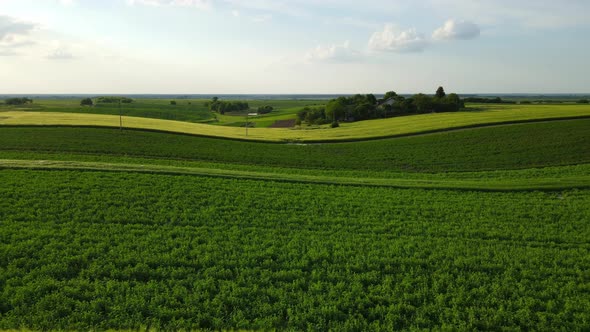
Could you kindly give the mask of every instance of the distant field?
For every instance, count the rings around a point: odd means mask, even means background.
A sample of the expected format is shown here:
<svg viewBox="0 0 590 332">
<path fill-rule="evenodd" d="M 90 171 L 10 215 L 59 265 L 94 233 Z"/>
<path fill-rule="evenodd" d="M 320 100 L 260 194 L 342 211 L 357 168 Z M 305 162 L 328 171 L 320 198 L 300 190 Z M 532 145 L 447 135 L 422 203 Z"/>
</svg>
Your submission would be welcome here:
<svg viewBox="0 0 590 332">
<path fill-rule="evenodd" d="M 542 119 L 577 117 L 590 117 L 590 105 L 501 105 L 496 106 L 474 105 L 475 108 L 469 111 L 450 113 L 437 113 L 349 123 L 343 123 L 340 128 L 331 128 L 300 130 L 277 128 L 250 128 L 246 137 L 245 128 L 215 126 L 193 123 L 133 117 L 124 117 L 123 122 L 124 127 L 176 132 L 215 137 L 221 137 L 246 140 L 279 141 L 296 141 L 300 142 L 319 141 L 338 141 L 385 137 L 489 124 Z M 0 113 L 0 125 L 77 125 L 119 127 L 119 116 L 90 114 L 37 112 L 29 111 L 7 111 Z"/>
<path fill-rule="evenodd" d="M 204 105 L 211 100 L 198 99 L 137 99 L 132 103 L 121 103 L 121 114 L 125 116 L 202 123 L 226 126 L 245 126 L 245 115 L 249 112 L 256 112 L 257 107 L 269 105 L 276 109 L 271 113 L 254 117 L 249 119 L 256 127 L 263 128 L 271 125 L 277 120 L 295 118 L 296 112 L 305 106 L 320 104 L 326 101 L 300 100 L 247 100 L 252 110 L 239 113 L 230 113 L 223 115 L 210 112 Z M 41 112 L 77 113 L 86 114 L 119 115 L 119 105 L 115 103 L 98 103 L 91 107 L 80 107 L 80 99 L 39 99 L 30 104 L 15 106 L 0 105 L 0 111 L 7 110 L 23 110 Z M 172 100 L 176 101 L 176 105 L 169 104 Z"/>
<path fill-rule="evenodd" d="M 136 131 L 120 132 L 116 129 L 96 128 L 37 128 L 8 127 L 0 129 L 0 151 L 30 151 L 64 153 L 79 153 L 206 161 L 220 163 L 244 164 L 266 166 L 339 170 L 359 170 L 377 172 L 394 171 L 427 172 L 469 171 L 525 168 L 590 163 L 590 119 L 519 124 L 457 131 L 409 137 L 349 143 L 298 145 L 247 142 L 172 134 Z"/>
</svg>

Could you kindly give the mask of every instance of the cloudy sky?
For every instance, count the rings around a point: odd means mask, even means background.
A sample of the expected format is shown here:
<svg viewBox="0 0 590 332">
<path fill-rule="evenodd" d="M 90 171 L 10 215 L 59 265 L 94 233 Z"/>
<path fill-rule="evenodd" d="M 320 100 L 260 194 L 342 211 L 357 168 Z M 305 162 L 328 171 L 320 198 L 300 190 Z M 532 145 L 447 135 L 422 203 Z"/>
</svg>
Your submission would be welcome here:
<svg viewBox="0 0 590 332">
<path fill-rule="evenodd" d="M 433 92 L 440 84 L 450 91 L 464 93 L 590 93 L 590 1 L 584 0 L 197 0 L 0 0 L 0 93 L 332 93 L 380 93 L 391 90 L 402 93 Z"/>
</svg>

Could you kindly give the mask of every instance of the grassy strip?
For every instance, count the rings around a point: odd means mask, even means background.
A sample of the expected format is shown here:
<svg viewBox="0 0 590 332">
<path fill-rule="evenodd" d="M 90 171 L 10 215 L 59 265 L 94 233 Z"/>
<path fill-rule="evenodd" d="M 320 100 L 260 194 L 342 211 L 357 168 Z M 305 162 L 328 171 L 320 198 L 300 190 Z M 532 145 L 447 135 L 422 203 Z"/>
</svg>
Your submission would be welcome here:
<svg viewBox="0 0 590 332">
<path fill-rule="evenodd" d="M 15 160 L 35 160 L 91 162 L 121 164 L 165 166 L 213 169 L 285 174 L 309 175 L 323 177 L 372 178 L 379 179 L 396 179 L 443 180 L 447 179 L 478 180 L 482 179 L 523 180 L 541 178 L 548 178 L 559 179 L 565 177 L 585 177 L 590 176 L 590 164 L 580 164 L 574 165 L 519 169 L 461 172 L 426 173 L 422 172 L 409 172 L 378 170 L 371 171 L 367 170 L 348 170 L 312 169 L 243 164 L 200 161 L 196 160 L 162 159 L 128 156 L 89 154 L 42 152 L 26 151 L 0 151 L 0 159 Z"/>
<path fill-rule="evenodd" d="M 507 169 L 521 169 L 590 163 L 590 138 L 587 134 L 590 121 L 585 120 L 550 121 L 541 123 L 510 125 L 402 138 L 350 143 L 298 145 L 282 145 L 266 143 L 240 142 L 230 140 L 136 131 L 123 131 L 101 128 L 5 128 L 0 131 L 0 151 L 11 154 L 4 159 L 28 159 L 19 157 L 18 153 L 49 152 L 60 154 L 90 154 L 122 157 L 129 156 L 153 159 L 170 159 L 191 162 L 196 161 L 223 164 L 236 164 L 263 167 L 267 166 L 288 168 L 326 170 L 337 172 L 354 170 L 373 173 L 394 172 L 438 172 L 473 171 Z"/>
<path fill-rule="evenodd" d="M 450 128 L 464 128 L 486 124 L 492 124 L 511 123 L 539 119 L 556 119 L 590 117 L 590 106 L 580 105 L 534 105 L 530 106 L 518 105 L 482 107 L 480 111 L 471 111 L 451 113 L 437 113 L 377 120 L 364 121 L 353 123 L 343 123 L 340 128 L 328 129 L 305 130 L 257 128 L 250 128 L 247 137 L 244 128 L 225 127 L 194 123 L 132 117 L 123 117 L 123 125 L 127 128 L 134 128 L 191 134 L 195 135 L 246 140 L 283 142 L 287 141 L 298 142 L 329 142 L 358 140 L 400 136 L 415 133 L 425 133 L 446 130 Z M 9 111 L 1 113 L 0 125 L 50 125 L 94 126 L 117 127 L 119 123 L 119 116 L 88 114 Z"/>
<path fill-rule="evenodd" d="M 211 168 L 180 167 L 156 165 L 118 164 L 94 162 L 16 160 L 0 160 L 0 168 L 17 169 L 62 170 L 79 170 L 100 171 L 133 172 L 176 175 L 189 175 L 258 180 L 265 180 L 296 183 L 331 184 L 361 186 L 372 186 L 400 188 L 458 189 L 458 190 L 499 191 L 561 190 L 576 188 L 590 188 L 590 176 L 577 176 L 557 178 L 539 178 L 522 180 L 512 179 L 508 180 L 492 179 L 467 180 L 463 179 L 395 179 L 373 178 L 355 178 L 331 176 L 319 176 L 295 174 L 216 169 Z"/>
</svg>

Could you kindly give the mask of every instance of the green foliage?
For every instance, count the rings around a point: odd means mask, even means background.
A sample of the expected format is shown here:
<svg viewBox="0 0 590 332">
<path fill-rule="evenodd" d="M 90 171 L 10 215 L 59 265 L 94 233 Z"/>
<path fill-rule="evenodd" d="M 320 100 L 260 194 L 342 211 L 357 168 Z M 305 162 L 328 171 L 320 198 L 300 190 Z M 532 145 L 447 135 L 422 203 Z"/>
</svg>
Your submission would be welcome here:
<svg viewBox="0 0 590 332">
<path fill-rule="evenodd" d="M 81 100 L 80 105 L 81 106 L 93 106 L 94 104 L 91 98 L 85 98 Z"/>
<path fill-rule="evenodd" d="M 297 112 L 297 119 L 300 123 L 305 122 L 309 125 L 320 125 L 324 124 L 329 123 L 327 119 L 325 107 L 312 107 L 306 106 L 301 110 Z"/>
<path fill-rule="evenodd" d="M 173 106 L 177 105 L 177 102 L 173 100 L 171 102 L 170 100 L 170 105 L 174 105 Z"/>
<path fill-rule="evenodd" d="M 575 103 L 582 104 L 589 104 L 590 102 L 590 100 L 586 99 L 581 99 L 579 100 Z"/>
<path fill-rule="evenodd" d="M 324 114 L 312 114 L 322 116 L 319 120 L 316 116 L 311 116 L 312 123 L 304 118 L 310 113 L 310 109 L 304 109 L 298 114 L 298 118 L 302 121 L 308 122 L 308 124 L 327 123 L 335 121 L 344 121 L 349 122 L 381 118 L 404 115 L 428 113 L 433 112 L 451 112 L 458 111 L 464 107 L 464 103 L 455 92 L 447 96 L 441 86 L 437 91 L 437 95 L 433 97 L 423 94 L 418 94 L 407 99 L 402 96 L 397 95 L 394 91 L 390 91 L 385 94 L 383 99 L 377 100 L 374 95 L 370 94 L 364 95 L 359 94 L 349 97 L 340 97 L 329 101 L 326 106 Z"/>
<path fill-rule="evenodd" d="M 338 121 L 335 121 L 331 123 L 331 128 L 338 128 L 340 126 Z"/>
<path fill-rule="evenodd" d="M 397 93 L 393 91 L 388 91 L 390 92 L 386 92 L 382 100 L 382 101 L 386 101 L 390 99 L 396 99 L 394 98 L 398 97 Z"/>
<path fill-rule="evenodd" d="M 83 128 L 17 128 L 5 127 L 0 130 L 0 151 L 34 151 L 82 153 L 100 155 L 118 155 L 188 160 L 212 161 L 226 163 L 320 169 L 345 170 L 445 172 L 452 171 L 470 171 L 496 169 L 515 169 L 584 163 L 590 162 L 588 129 L 590 125 L 590 119 L 583 119 L 500 126 L 448 132 L 410 137 L 346 143 L 297 145 L 243 142 L 230 140 L 138 131 L 126 131 L 122 134 L 113 129 Z"/>
<path fill-rule="evenodd" d="M 260 114 L 267 114 L 273 111 L 274 108 L 272 106 L 268 105 L 266 105 L 258 107 L 257 112 Z"/>
<path fill-rule="evenodd" d="M 16 98 L 9 98 L 5 100 L 5 104 L 8 105 L 22 105 L 33 102 L 33 100 L 26 97 L 18 98 L 14 97 Z"/>
<path fill-rule="evenodd" d="M 494 104 L 516 104 L 516 102 L 514 101 L 507 101 L 503 100 L 499 97 L 490 98 L 476 97 L 469 97 L 462 99 L 467 103 L 473 103 Z"/>
<path fill-rule="evenodd" d="M 518 103 L 524 105 L 528 105 L 532 104 L 532 102 L 527 100 L 523 100 Z"/>
<path fill-rule="evenodd" d="M 239 101 L 222 101 L 215 97 L 214 97 L 211 102 L 207 104 L 210 111 L 216 112 L 220 114 L 225 114 L 225 112 L 231 112 L 247 110 L 250 108 L 247 102 Z"/>
<path fill-rule="evenodd" d="M 347 109 L 346 98 L 342 98 L 334 99 L 328 102 L 325 108 L 325 114 L 326 120 L 336 121 L 342 118 L 345 114 Z"/>
<path fill-rule="evenodd" d="M 119 102 L 128 104 L 133 102 L 134 100 L 130 98 L 126 97 L 110 96 L 102 96 L 96 98 L 96 102 L 99 103 L 119 103 Z"/>
<path fill-rule="evenodd" d="M 148 327 L 159 330 L 190 329 L 317 330 L 407 330 L 430 329 L 467 330 L 584 330 L 590 312 L 590 298 L 584 272 L 589 270 L 587 240 L 590 236 L 590 192 L 578 190 L 555 193 L 497 193 L 340 187 L 198 177 L 98 172 L 4 170 L 0 172 L 0 239 L 0 311 L 0 329 L 78 330 L 135 329 Z"/>
<path fill-rule="evenodd" d="M 435 94 L 435 97 L 439 99 L 443 98 L 447 95 L 446 94 L 443 87 L 441 85 L 437 90 Z"/>
</svg>

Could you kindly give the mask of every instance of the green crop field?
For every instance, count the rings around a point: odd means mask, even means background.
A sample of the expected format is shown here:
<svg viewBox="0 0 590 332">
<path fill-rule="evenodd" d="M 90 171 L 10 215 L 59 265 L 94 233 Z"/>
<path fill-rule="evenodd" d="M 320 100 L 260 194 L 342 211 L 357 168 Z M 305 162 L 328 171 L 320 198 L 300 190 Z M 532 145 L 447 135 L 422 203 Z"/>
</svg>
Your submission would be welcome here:
<svg viewBox="0 0 590 332">
<path fill-rule="evenodd" d="M 348 187 L 180 176 L 64 171 L 29 171 L 7 170 L 0 172 L 1 261 L 0 328 L 28 327 L 35 329 L 133 329 L 137 328 L 178 329 L 209 328 L 213 329 L 390 330 L 429 328 L 483 330 L 500 328 L 538 330 L 578 330 L 589 324 L 590 302 L 589 276 L 590 192 L 583 190 L 567 190 L 556 193 L 495 193 Z"/>
<path fill-rule="evenodd" d="M 235 141 L 220 139 L 138 131 L 119 131 L 115 129 L 85 128 L 55 128 L 11 127 L 0 129 L 0 151 L 22 151 L 61 152 L 207 161 L 225 163 L 311 169 L 383 171 L 442 172 L 525 168 L 590 163 L 590 119 L 582 119 L 520 124 L 455 131 L 418 136 L 349 143 L 294 145 Z"/>
<path fill-rule="evenodd" d="M 117 115 L 121 114 L 126 117 L 133 117 L 170 120 L 228 126 L 244 126 L 246 120 L 245 115 L 249 112 L 256 112 L 257 107 L 269 105 L 275 107 L 271 113 L 252 117 L 248 120 L 255 126 L 261 128 L 270 127 L 276 120 L 291 119 L 296 118 L 296 112 L 306 106 L 322 105 L 325 101 L 303 100 L 248 100 L 251 110 L 242 112 L 229 113 L 225 115 L 214 114 L 204 105 L 211 100 L 200 99 L 136 99 L 131 103 L 122 103 L 120 109 L 118 103 L 97 103 L 92 107 L 80 106 L 80 99 L 68 98 L 66 99 L 38 99 L 30 104 L 12 106 L 0 104 L 0 111 L 16 111 L 66 113 L 92 114 L 103 115 Z M 172 100 L 176 101 L 176 105 L 171 105 Z"/>
<path fill-rule="evenodd" d="M 302 130 L 260 128 L 278 119 L 291 117 L 303 101 L 274 101 L 281 110 L 260 119 L 260 127 L 248 129 L 229 126 L 242 114 L 218 116 L 218 125 L 205 124 L 212 113 L 186 110 L 187 114 L 177 110 L 178 121 L 166 121 L 170 103 L 161 99 L 135 111 L 122 118 L 126 129 L 118 131 L 117 109 L 105 109 L 103 114 L 78 114 L 71 102 L 43 101 L 44 110 L 0 110 L 0 330 L 311 330 L 315 331 L 500 330 L 582 331 L 590 329 L 590 107 L 581 105 L 473 105 L 465 112 L 420 115 L 344 124 L 340 127 Z M 178 100 L 176 107 L 188 107 L 187 100 Z M 266 105 L 264 100 L 250 106 Z"/>
<path fill-rule="evenodd" d="M 206 124 L 124 116 L 123 127 L 184 133 L 204 136 L 221 137 L 245 140 L 310 142 L 317 141 L 341 141 L 388 137 L 466 127 L 547 119 L 590 117 L 590 105 L 517 105 L 481 106 L 460 112 L 446 113 L 437 113 L 349 123 L 343 123 L 340 128 L 300 129 L 270 128 L 250 128 L 246 136 L 245 128 L 214 126 Z M 0 111 L 0 125 L 59 125 L 119 127 L 119 116 L 112 115 L 14 110 Z M 246 121 L 241 116 L 239 121 Z"/>
</svg>

